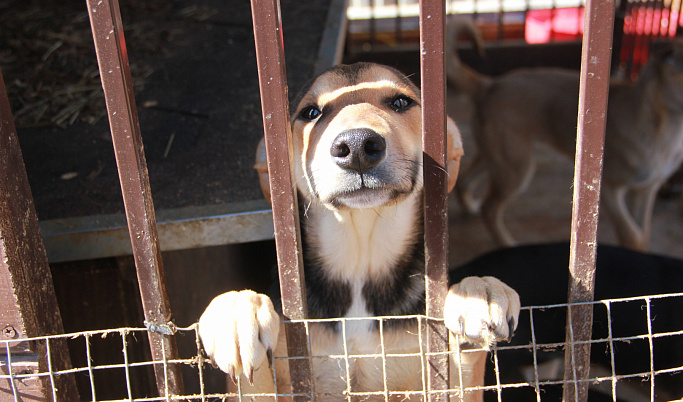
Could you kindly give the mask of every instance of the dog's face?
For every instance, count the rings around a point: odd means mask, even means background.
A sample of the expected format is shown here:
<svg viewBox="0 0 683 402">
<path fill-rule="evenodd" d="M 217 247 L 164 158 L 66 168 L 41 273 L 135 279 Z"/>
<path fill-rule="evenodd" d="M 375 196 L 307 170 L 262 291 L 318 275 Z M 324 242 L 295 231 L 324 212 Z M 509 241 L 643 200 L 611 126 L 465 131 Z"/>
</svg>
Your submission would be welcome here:
<svg viewBox="0 0 683 402">
<path fill-rule="evenodd" d="M 336 210 L 374 208 L 397 203 L 422 189 L 422 141 L 420 91 L 406 76 L 392 68 L 370 63 L 336 66 L 314 79 L 301 94 L 291 118 L 297 188 L 306 199 L 319 202 L 328 208 Z M 448 133 L 448 155 L 449 191 L 454 185 L 462 152 L 460 135 L 454 123 L 449 118 Z M 265 152 L 262 146 L 255 167 L 261 172 L 261 185 L 268 199 L 265 164 Z"/>
<path fill-rule="evenodd" d="M 391 69 L 371 64 L 355 64 L 351 66 L 339 66 L 317 77 L 303 95 L 292 115 L 292 127 L 297 165 L 297 177 L 306 180 L 299 180 L 298 188 L 309 199 L 316 199 L 325 205 L 338 209 L 353 208 L 372 208 L 399 201 L 409 194 L 422 188 L 422 161 L 420 94 L 416 87 L 407 79 Z"/>
</svg>

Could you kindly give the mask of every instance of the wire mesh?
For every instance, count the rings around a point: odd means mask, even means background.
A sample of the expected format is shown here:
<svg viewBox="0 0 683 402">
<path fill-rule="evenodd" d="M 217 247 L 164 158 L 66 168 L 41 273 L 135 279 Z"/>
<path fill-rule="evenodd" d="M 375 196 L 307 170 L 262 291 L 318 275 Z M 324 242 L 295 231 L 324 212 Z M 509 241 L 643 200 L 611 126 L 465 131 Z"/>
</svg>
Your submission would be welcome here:
<svg viewBox="0 0 683 402">
<path fill-rule="evenodd" d="M 486 400 L 557 400 L 552 390 L 563 386 L 563 363 L 553 364 L 563 356 L 562 350 L 568 346 L 564 339 L 565 316 L 568 309 L 577 305 L 590 305 L 594 310 L 595 324 L 591 343 L 593 365 L 589 377 L 578 382 L 587 382 L 593 391 L 604 393 L 609 400 L 633 400 L 634 394 L 651 401 L 680 399 L 683 395 L 683 362 L 680 358 L 683 341 L 683 322 L 672 317 L 672 306 L 683 303 L 683 293 L 615 299 L 609 299 L 586 303 L 523 307 L 518 330 L 511 343 L 502 343 L 491 348 L 486 381 L 483 386 L 446 390 L 454 401 L 471 392 L 483 389 Z M 0 392 L 6 397 L 2 400 L 22 400 L 20 385 L 24 380 L 40 378 L 52 386 L 46 393 L 56 400 L 55 381 L 59 376 L 77 374 L 82 399 L 96 401 L 188 401 L 241 400 L 255 397 L 273 399 L 300 396 L 289 391 L 275 389 L 269 393 L 250 394 L 244 391 L 239 380 L 236 392 L 207 388 L 204 381 L 207 370 L 214 370 L 209 359 L 203 354 L 196 324 L 173 330 L 182 336 L 194 337 L 196 346 L 192 354 L 169 360 L 140 359 L 132 356 L 130 349 L 133 342 L 144 343 L 149 328 L 121 328 L 82 332 L 15 340 L 3 340 L 0 346 Z M 317 360 L 338 361 L 348 379 L 355 364 L 361 359 L 378 360 L 384 383 L 379 389 L 355 389 L 347 382 L 344 390 L 337 394 L 313 390 L 315 400 L 393 400 L 405 398 L 426 400 L 431 393 L 442 392 L 427 390 L 424 375 L 421 389 L 404 390 L 391 389 L 387 381 L 388 365 L 400 364 L 400 359 L 420 357 L 423 374 L 428 353 L 424 343 L 425 316 L 388 316 L 384 317 L 300 320 L 309 335 L 311 325 L 336 323 L 340 329 L 343 340 L 343 353 L 335 355 L 309 355 L 314 367 Z M 136 397 L 131 384 L 143 369 L 162 368 L 165 374 L 175 364 L 183 366 L 184 376 L 195 376 L 200 385 L 199 392 L 183 395 Z M 388 353 L 384 342 L 389 320 L 417 320 L 419 347 L 414 353 Z M 359 354 L 346 342 L 347 325 L 367 320 L 378 326 L 380 343 L 375 353 Z M 86 357 L 86 363 L 67 370 L 56 370 L 49 364 L 52 351 L 49 345 L 59 339 L 69 340 L 69 349 L 80 348 Z M 46 345 L 48 369 L 42 372 L 25 372 L 21 345 L 42 343 Z M 95 378 L 115 378 L 115 372 L 124 376 L 117 399 L 99 398 Z M 121 354 L 117 360 L 97 361 L 95 339 L 106 339 L 120 344 Z M 447 352 L 456 363 L 464 354 L 479 352 L 478 348 Z M 456 369 L 452 375 L 462 379 L 464 374 Z M 273 357 L 272 368 L 276 360 L 288 360 L 288 357 Z M 272 373 L 277 384 L 277 377 L 273 368 Z M 312 351 L 309 337 L 307 348 Z"/>
</svg>

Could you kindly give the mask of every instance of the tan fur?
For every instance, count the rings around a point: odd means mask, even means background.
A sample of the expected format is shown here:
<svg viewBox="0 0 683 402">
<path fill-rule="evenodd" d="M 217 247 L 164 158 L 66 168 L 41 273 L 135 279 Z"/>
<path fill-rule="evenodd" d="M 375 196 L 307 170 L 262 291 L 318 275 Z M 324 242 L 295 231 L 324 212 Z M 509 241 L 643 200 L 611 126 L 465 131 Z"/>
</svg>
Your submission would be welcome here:
<svg viewBox="0 0 683 402">
<path fill-rule="evenodd" d="M 489 178 L 489 191 L 481 205 L 482 217 L 500 245 L 512 245 L 516 242 L 506 228 L 503 219 L 506 206 L 526 188 L 535 171 L 534 142 L 538 141 L 549 145 L 570 158 L 574 158 L 579 84 L 578 72 L 553 68 L 522 69 L 494 78 L 480 74 L 460 62 L 454 47 L 456 37 L 463 33 L 475 38 L 479 35 L 471 23 L 453 19 L 449 27 L 449 41 L 452 52 L 447 58 L 449 83 L 470 95 L 475 106 L 473 133 L 479 150 L 463 179 L 458 184 L 458 195 L 471 212 L 479 208 L 472 192 L 476 181 L 487 174 Z M 637 83 L 613 82 L 610 86 L 606 133 L 602 190 L 602 206 L 615 227 L 619 243 L 623 246 L 644 250 L 648 245 L 652 211 L 657 190 L 678 167 L 683 159 L 683 41 L 673 42 L 673 51 L 664 59 L 654 56 Z"/>
<path fill-rule="evenodd" d="M 304 228 L 310 240 L 309 249 L 317 250 L 327 276 L 348 285 L 352 301 L 345 317 L 367 319 L 346 321 L 345 330 L 333 331 L 329 325 L 314 322 L 309 324 L 315 393 L 333 393 L 318 398 L 326 401 L 347 400 L 343 392 L 384 392 L 386 383 L 388 391 L 422 391 L 424 359 L 418 354 L 427 347 L 421 343 L 416 324 L 385 329 L 383 343 L 367 308 L 361 290 L 366 281 L 391 276 L 405 251 L 421 229 L 422 163 L 420 95 L 418 89 L 388 68 L 373 65 L 362 71 L 353 84 L 333 71 L 318 77 L 294 110 L 292 126 L 297 187 L 305 203 Z M 262 306 L 273 308 L 264 295 L 244 291 L 227 293 L 216 298 L 203 314 L 199 323 L 200 335 L 206 351 L 220 368 L 236 379 L 242 372 L 249 381 L 241 381 L 243 393 L 271 393 L 275 391 L 272 373 L 264 357 L 266 349 L 273 349 L 276 357 L 286 357 L 286 339 L 280 323 L 272 319 L 274 312 L 262 313 Z M 517 294 L 505 285 L 490 278 L 469 278 L 451 289 L 452 296 L 444 300 L 452 346 L 456 351 L 463 342 L 486 346 L 508 336 L 516 325 L 520 306 Z M 331 161 L 330 145 L 340 133 L 357 128 L 370 128 L 386 140 L 387 155 L 382 162 L 387 168 L 383 177 L 383 187 L 370 191 L 368 196 L 338 195 L 337 184 L 345 178 L 343 169 Z M 451 386 L 457 389 L 461 377 L 465 386 L 482 385 L 486 351 L 453 354 Z M 448 156 L 449 190 L 453 187 L 463 151 L 459 132 L 453 122 L 448 120 Z M 289 368 L 286 359 L 276 359 L 277 390 L 284 393 L 290 393 Z M 387 107 L 387 99 L 403 93 L 419 103 L 415 106 L 399 113 Z M 297 118 L 302 109 L 312 104 L 333 115 L 314 123 Z M 256 165 L 262 185 L 269 182 L 264 152 L 261 146 Z M 424 400 L 421 392 L 416 395 L 392 395 L 390 400 Z M 383 354 L 416 354 L 408 357 L 386 357 L 386 371 L 382 358 L 357 356 Z M 464 399 L 470 401 L 481 400 L 483 392 L 469 392 Z M 351 400 L 385 400 L 383 394 Z M 412 167 L 417 174 L 411 185 L 406 172 Z M 391 199 L 384 188 L 404 191 Z M 498 328 L 497 335 L 490 334 L 489 328 Z M 264 195 L 268 198 L 270 193 L 264 187 Z"/>
</svg>

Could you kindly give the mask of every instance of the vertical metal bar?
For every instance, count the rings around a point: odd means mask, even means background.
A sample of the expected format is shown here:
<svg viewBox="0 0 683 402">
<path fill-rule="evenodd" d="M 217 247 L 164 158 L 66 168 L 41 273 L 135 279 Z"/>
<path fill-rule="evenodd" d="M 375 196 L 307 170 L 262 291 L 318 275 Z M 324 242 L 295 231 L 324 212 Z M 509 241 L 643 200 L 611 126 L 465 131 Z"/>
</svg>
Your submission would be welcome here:
<svg viewBox="0 0 683 402">
<path fill-rule="evenodd" d="M 635 42 L 637 15 L 637 8 L 634 4 L 634 0 L 626 0 L 626 7 L 624 29 L 624 35 L 622 40 L 620 56 L 620 69 L 628 79 L 632 79 L 633 62 Z"/>
<path fill-rule="evenodd" d="M 664 4 L 663 0 L 655 0 L 653 7 L 652 25 L 651 32 L 652 40 L 654 40 L 661 36 L 662 26 L 662 18 L 664 11 Z"/>
<path fill-rule="evenodd" d="M 286 75 L 279 0 L 251 0 L 264 128 L 274 221 L 275 237 L 279 271 L 283 313 L 286 318 L 293 320 L 300 320 L 307 318 L 307 308 L 304 282 L 298 207 L 293 170 L 292 139 L 287 92 Z M 293 393 L 310 395 L 312 391 L 311 370 L 306 340 L 305 327 L 303 323 L 290 323 L 285 325 L 288 348 L 288 356 L 296 358 L 289 361 Z M 298 396 L 295 400 L 308 400 L 309 397 Z"/>
<path fill-rule="evenodd" d="M 20 344 L 22 338 L 59 334 L 64 332 L 49 267 L 20 147 L 3 77 L 0 70 L 0 299 L 0 340 L 17 340 L 17 344 L 11 345 L 14 350 L 33 354 L 38 362 L 38 370 L 43 373 L 49 371 L 46 344 L 37 342 L 31 347 L 25 347 Z M 51 386 L 49 378 L 43 377 L 41 381 L 25 380 L 6 388 L 17 387 L 20 393 L 28 399 L 32 397 L 46 398 L 53 392 L 62 400 L 78 400 L 78 394 L 74 375 L 60 375 L 55 380 L 55 387 Z M 52 346 L 52 369 L 61 370 L 72 368 L 65 340 L 55 340 Z M 29 366 L 22 368 L 20 363 L 13 363 L 16 369 L 34 371 L 34 367 Z"/>
<path fill-rule="evenodd" d="M 497 35 L 497 40 L 502 42 L 505 38 L 505 33 L 504 14 L 503 1 L 501 0 L 499 3 L 499 11 L 497 17 L 497 29 L 496 27 Z M 552 34 L 552 27 L 551 29 L 551 36 Z"/>
<path fill-rule="evenodd" d="M 375 0 L 370 0 L 371 15 L 370 16 L 370 44 L 374 46 L 377 42 L 377 24 L 376 13 L 377 7 L 375 3 Z"/>
<path fill-rule="evenodd" d="M 101 80 L 104 90 L 112 137 L 137 273 L 144 313 L 146 321 L 159 327 L 164 327 L 171 321 L 172 317 L 165 281 L 149 179 L 138 120 L 118 0 L 87 0 L 88 9 L 99 66 Z M 150 331 L 148 335 L 153 359 L 157 361 L 177 358 L 177 349 L 174 336 Z M 183 387 L 180 366 L 175 363 L 169 371 L 167 384 L 163 367 L 159 365 L 154 366 L 158 393 L 163 396 L 166 388 L 173 394 L 182 394 Z M 162 342 L 162 337 L 168 337 L 167 342 Z"/>
<path fill-rule="evenodd" d="M 18 402 L 18 394 L 17 383 L 14 378 L 14 374 L 12 358 L 12 353 L 10 347 L 10 343 L 6 341 L 5 347 L 7 371 L 9 378 L 8 380 L 11 385 L 7 388 L 11 388 L 14 401 Z M 28 396 L 38 398 L 36 399 L 42 398 L 43 394 L 42 390 L 37 388 L 33 388 L 28 392 L 23 393 Z"/>
<path fill-rule="evenodd" d="M 669 19 L 669 29 L 668 34 L 671 39 L 674 38 L 677 32 L 679 24 L 679 20 L 681 19 L 681 0 L 672 0 L 671 5 Z"/>
<path fill-rule="evenodd" d="M 612 36 L 615 5 L 613 0 L 588 0 L 585 13 L 579 100 L 577 142 L 575 162 L 573 203 L 569 269 L 570 270 L 568 303 L 592 301 L 594 296 L 594 282 L 602 162 L 610 72 Z M 590 341 L 593 315 L 592 305 L 576 305 L 569 308 L 566 340 L 568 344 L 565 354 L 565 381 L 580 381 L 588 378 L 590 362 L 590 343 L 577 343 Z M 576 388 L 572 384 L 564 383 L 564 401 L 587 401 L 588 382 L 580 382 Z M 572 361 L 576 369 L 572 371 Z"/>
<path fill-rule="evenodd" d="M 426 314 L 428 318 L 443 319 L 443 304 L 447 293 L 448 237 L 446 148 L 445 85 L 445 61 L 444 57 L 445 5 L 442 0 L 420 0 L 420 32 L 422 95 L 423 145 L 424 156 L 423 167 L 425 207 L 424 218 L 425 229 L 426 287 Z M 432 391 L 449 389 L 448 355 L 444 354 L 428 355 L 428 389 Z M 430 353 L 448 352 L 448 332 L 442 322 L 429 320 L 427 327 L 427 340 Z M 430 400 L 448 400 L 448 394 L 430 394 Z"/>
<path fill-rule="evenodd" d="M 401 11 L 401 0 L 396 0 L 396 7 L 397 13 L 395 21 L 395 34 L 396 32 L 395 40 L 397 45 L 403 44 L 403 34 L 402 30 Z"/>
<path fill-rule="evenodd" d="M 93 361 L 91 353 L 91 345 L 90 341 L 91 335 L 86 333 L 84 337 L 86 349 L 86 356 L 88 367 L 88 377 L 90 386 L 91 394 L 91 401 L 96 402 L 97 401 L 95 385 L 93 365 Z"/>
</svg>

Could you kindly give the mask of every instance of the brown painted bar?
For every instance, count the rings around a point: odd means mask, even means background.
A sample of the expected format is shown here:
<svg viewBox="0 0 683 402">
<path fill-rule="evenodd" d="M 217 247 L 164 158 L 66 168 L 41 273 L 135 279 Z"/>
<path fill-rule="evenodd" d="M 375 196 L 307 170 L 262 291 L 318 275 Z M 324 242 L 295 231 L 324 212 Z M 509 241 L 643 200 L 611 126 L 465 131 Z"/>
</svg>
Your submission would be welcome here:
<svg viewBox="0 0 683 402">
<path fill-rule="evenodd" d="M 52 277 L 40 231 L 37 217 L 3 77 L 0 70 L 0 339 L 4 341 L 17 340 L 10 343 L 9 357 L 5 343 L 0 344 L 0 359 L 12 361 L 11 373 L 45 373 L 49 371 L 45 342 L 35 342 L 30 345 L 21 339 L 64 333 L 62 322 L 52 281 Z M 49 377 L 31 378 L 14 381 L 0 382 L 0 400 L 13 400 L 15 396 L 20 400 L 52 400 L 53 394 L 60 400 L 79 400 L 74 375 L 56 375 L 54 390 Z M 50 347 L 50 367 L 55 371 L 71 369 L 71 361 L 65 340 L 52 340 Z"/>
<path fill-rule="evenodd" d="M 283 314 L 287 319 L 294 320 L 306 319 L 307 314 L 298 208 L 293 170 L 292 139 L 288 101 L 288 90 L 287 86 L 279 0 L 251 0 L 264 128 L 271 195 Z M 285 325 L 289 357 L 305 357 L 301 359 L 293 359 L 289 361 L 293 393 L 307 395 L 294 397 L 297 400 L 312 400 L 311 370 L 308 349 L 304 323 L 289 323 Z"/>
<path fill-rule="evenodd" d="M 165 280 L 147 168 L 137 114 L 119 7 L 117 0 L 88 0 L 87 3 L 107 108 L 129 231 L 137 272 L 145 318 L 150 328 L 166 328 L 172 318 Z M 154 368 L 159 395 L 166 396 L 166 392 L 177 395 L 182 394 L 183 388 L 179 365 L 169 365 L 168 372 L 164 372 L 164 366 L 158 363 Z M 174 336 L 150 330 L 148 334 L 152 355 L 155 361 L 177 359 L 177 350 Z"/>
<path fill-rule="evenodd" d="M 599 206 L 607 101 L 609 88 L 613 24 L 615 7 L 614 0 L 589 0 L 586 5 L 585 14 L 578 116 L 577 145 L 575 164 L 571 239 L 569 269 L 570 273 L 568 303 L 593 301 Z M 564 401 L 587 401 L 588 382 L 570 382 L 588 379 L 590 364 L 590 344 L 585 342 L 590 340 L 593 315 L 592 305 L 574 306 L 568 312 L 565 358 L 565 370 Z"/>
<path fill-rule="evenodd" d="M 425 231 L 426 293 L 426 314 L 428 318 L 442 319 L 444 302 L 448 288 L 448 222 L 447 207 L 446 128 L 445 105 L 446 96 L 444 46 L 445 18 L 445 3 L 440 0 L 420 0 L 420 31 L 423 138 L 424 161 L 423 166 L 425 207 L 424 216 Z M 429 391 L 449 389 L 448 354 L 437 354 L 428 356 L 428 387 Z M 427 327 L 428 353 L 448 352 L 448 332 L 443 322 L 429 320 Z M 447 400 L 449 395 L 436 393 L 429 396 L 429 400 Z"/>
</svg>

